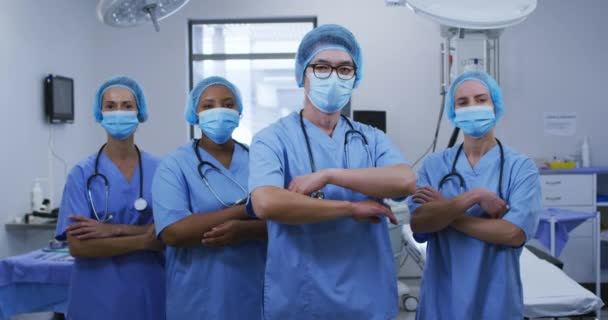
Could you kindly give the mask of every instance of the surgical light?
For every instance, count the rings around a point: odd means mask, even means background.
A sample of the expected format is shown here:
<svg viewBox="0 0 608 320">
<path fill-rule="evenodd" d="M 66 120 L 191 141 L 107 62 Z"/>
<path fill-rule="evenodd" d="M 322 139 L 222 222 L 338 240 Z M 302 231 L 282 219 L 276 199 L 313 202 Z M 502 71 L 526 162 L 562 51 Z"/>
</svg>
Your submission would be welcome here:
<svg viewBox="0 0 608 320">
<path fill-rule="evenodd" d="M 183 7 L 189 0 L 100 0 L 97 6 L 97 15 L 99 20 L 105 24 L 116 27 L 130 27 L 146 23 L 152 21 L 156 31 L 160 31 L 159 21 L 171 15 Z"/>
</svg>

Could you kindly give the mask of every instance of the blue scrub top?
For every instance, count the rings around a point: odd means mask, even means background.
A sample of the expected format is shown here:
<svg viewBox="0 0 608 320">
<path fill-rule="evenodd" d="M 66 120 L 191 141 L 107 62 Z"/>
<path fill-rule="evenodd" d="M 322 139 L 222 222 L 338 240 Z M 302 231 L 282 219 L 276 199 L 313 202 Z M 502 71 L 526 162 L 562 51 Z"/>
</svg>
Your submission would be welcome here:
<svg viewBox="0 0 608 320">
<path fill-rule="evenodd" d="M 166 303 L 167 319 L 171 320 L 196 319 L 249 319 L 253 320 L 261 318 L 263 275 L 266 253 L 266 241 L 246 241 L 235 245 L 221 248 L 215 248 L 200 246 L 185 248 L 167 246 L 167 299 Z M 199 164 L 191 142 L 180 147 L 161 162 L 154 178 L 152 189 L 154 197 L 154 213 L 158 235 L 164 228 L 192 214 L 203 214 L 223 209 L 223 205 L 215 198 L 204 183 L 197 170 Z M 249 153 L 243 147 L 236 144 L 229 170 L 202 148 L 198 147 L 202 158 L 218 167 L 226 175 L 231 177 L 247 189 Z M 226 203 L 233 203 L 247 195 L 226 177 L 205 165 L 204 173 L 217 194 Z"/>
<path fill-rule="evenodd" d="M 420 290 L 420 303 L 417 310 L 417 319 L 523 319 L 523 300 L 519 260 L 522 249 L 490 244 L 464 234 L 449 227 L 438 232 L 413 235 L 418 242 L 428 241 L 427 250 L 427 257 Z M 502 184 L 503 196 L 511 208 L 503 218 L 522 229 L 528 240 L 534 236 L 541 207 L 540 184 L 538 170 L 532 160 L 503 144 L 505 161 Z M 465 191 L 481 188 L 498 193 L 498 184 L 500 165 L 500 149 L 498 145 L 485 153 L 473 169 L 462 151 L 455 168 L 465 179 Z M 449 173 L 459 146 L 428 156 L 419 172 L 417 182 L 417 187 L 432 186 L 436 191 L 443 176 Z M 451 198 L 461 193 L 457 180 L 450 179 L 440 191 L 444 197 Z M 478 205 L 474 205 L 465 214 L 481 217 L 485 214 Z M 409 197 L 408 202 L 411 214 L 421 205 L 414 203 Z"/>
<path fill-rule="evenodd" d="M 385 218 L 378 224 L 357 222 L 351 218 L 342 218 L 315 224 L 291 225 L 268 221 L 268 256 L 265 275 L 264 298 L 264 319 L 318 319 L 381 320 L 393 319 L 398 313 L 398 299 L 394 261 Z M 304 136 L 301 129 L 299 113 L 292 113 L 258 133 L 252 140 L 249 187 L 251 191 L 264 186 L 286 188 L 294 177 L 311 173 L 311 169 Z M 368 155 L 361 139 L 355 135 L 349 138 L 349 158 L 350 168 L 381 167 L 406 163 L 404 158 L 384 133 L 370 126 L 352 121 L 355 128 L 363 133 L 367 139 L 373 163 L 369 163 Z M 351 128 L 341 117 L 331 137 L 306 119 L 304 121 L 317 169 L 332 168 L 345 168 L 344 140 L 346 131 Z M 361 201 L 369 199 L 365 195 L 333 185 L 327 185 L 322 189 L 327 199 L 336 200 Z"/>
<path fill-rule="evenodd" d="M 103 258 L 76 258 L 72 275 L 68 303 L 67 319 L 85 319 L 89 320 L 102 319 L 165 319 L 164 301 L 165 297 L 164 270 L 164 255 L 158 252 L 148 251 L 138 251 L 123 255 Z M 151 205 L 141 213 L 134 208 L 134 202 L 139 196 L 139 183 L 140 167 L 137 167 L 129 183 L 118 168 L 103 152 L 99 160 L 99 172 L 106 176 L 109 183 L 109 194 L 108 211 L 114 218 L 107 223 L 119 224 L 142 225 L 154 223 Z M 66 240 L 65 229 L 73 223 L 67 216 L 78 215 L 95 219 L 87 193 L 87 180 L 95 171 L 96 153 L 75 166 L 70 172 L 64 189 L 56 231 L 56 239 Z M 150 205 L 152 201 L 150 187 L 159 159 L 145 152 L 141 152 L 143 171 L 143 196 Z M 91 188 L 94 204 L 102 220 L 105 216 L 105 190 L 102 178 L 95 178 Z"/>
</svg>

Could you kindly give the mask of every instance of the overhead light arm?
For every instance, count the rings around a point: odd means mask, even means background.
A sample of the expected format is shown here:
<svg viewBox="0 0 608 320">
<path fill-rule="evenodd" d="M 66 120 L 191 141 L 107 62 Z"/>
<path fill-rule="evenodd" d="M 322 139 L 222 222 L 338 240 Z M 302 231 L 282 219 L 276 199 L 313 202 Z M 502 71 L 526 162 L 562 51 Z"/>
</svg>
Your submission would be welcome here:
<svg viewBox="0 0 608 320">
<path fill-rule="evenodd" d="M 156 31 L 159 33 L 160 29 L 156 15 L 157 6 L 159 6 L 155 3 L 151 3 L 143 7 L 143 11 L 147 13 L 149 16 L 153 24 Z"/>
</svg>

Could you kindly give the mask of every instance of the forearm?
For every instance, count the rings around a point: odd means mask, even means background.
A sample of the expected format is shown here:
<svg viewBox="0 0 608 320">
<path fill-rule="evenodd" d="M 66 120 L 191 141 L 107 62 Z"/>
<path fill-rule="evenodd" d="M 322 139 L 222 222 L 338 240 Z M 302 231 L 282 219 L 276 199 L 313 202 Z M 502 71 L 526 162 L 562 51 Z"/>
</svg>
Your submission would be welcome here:
<svg viewBox="0 0 608 320">
<path fill-rule="evenodd" d="M 524 232 L 518 227 L 506 220 L 500 219 L 489 219 L 463 215 L 454 220 L 454 222 L 450 225 L 455 229 L 470 236 L 491 244 L 515 247 L 519 247 L 523 245 L 526 239 Z"/>
<path fill-rule="evenodd" d="M 267 240 L 267 226 L 266 221 L 256 220 L 248 220 L 242 221 L 243 235 L 245 240 Z"/>
<path fill-rule="evenodd" d="M 475 190 L 471 190 L 448 200 L 439 200 L 426 203 L 417 208 L 411 215 L 411 227 L 413 232 L 418 233 L 425 233 L 436 232 L 442 230 L 451 224 L 456 218 L 461 216 L 471 207 L 479 201 L 479 193 Z"/>
<path fill-rule="evenodd" d="M 77 257 L 98 258 L 116 256 L 125 254 L 136 251 L 147 250 L 146 241 L 144 235 L 118 237 L 102 238 L 97 239 L 81 240 L 68 234 L 68 245 L 72 256 Z"/>
<path fill-rule="evenodd" d="M 414 172 L 408 167 L 404 165 L 396 165 L 387 167 L 375 168 L 349 169 L 327 169 L 328 179 L 328 184 L 332 184 L 361 193 L 373 198 L 390 198 L 405 197 L 413 193 L 416 187 L 416 180 Z"/>
<path fill-rule="evenodd" d="M 160 238 L 165 244 L 178 247 L 183 247 L 200 246 L 204 234 L 213 228 L 227 221 L 247 218 L 246 210 L 244 205 L 241 205 L 216 211 L 190 215 L 172 224 L 164 229 L 160 234 Z"/>
<path fill-rule="evenodd" d="M 134 225 L 122 224 L 119 224 L 115 225 L 116 231 L 115 235 L 118 236 L 132 236 L 144 234 L 150 228 L 154 228 L 154 224 L 144 225 Z"/>
<path fill-rule="evenodd" d="M 347 201 L 325 200 L 316 199 L 311 197 L 275 187 L 261 187 L 254 190 L 252 194 L 252 198 L 254 210 L 257 216 L 264 220 L 271 220 L 287 224 L 300 224 L 315 223 L 350 216 L 352 211 L 352 204 Z"/>
</svg>

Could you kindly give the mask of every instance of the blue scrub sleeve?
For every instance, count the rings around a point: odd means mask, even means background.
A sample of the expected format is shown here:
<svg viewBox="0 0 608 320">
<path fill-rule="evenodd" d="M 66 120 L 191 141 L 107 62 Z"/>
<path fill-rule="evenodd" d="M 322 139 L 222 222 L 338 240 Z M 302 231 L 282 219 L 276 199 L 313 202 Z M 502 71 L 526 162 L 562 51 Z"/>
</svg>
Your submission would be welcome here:
<svg viewBox="0 0 608 320">
<path fill-rule="evenodd" d="M 161 162 L 155 173 L 152 184 L 153 212 L 157 237 L 168 226 L 186 217 L 191 214 L 189 198 L 189 189 L 185 178 L 180 168 L 175 159 L 167 158 Z"/>
<path fill-rule="evenodd" d="M 541 211 L 541 190 L 538 169 L 530 159 L 526 159 L 516 174 L 512 177 L 513 181 L 508 200 L 509 210 L 503 219 L 508 221 L 517 226 L 526 234 L 526 241 L 530 240 L 535 234 L 539 219 L 539 215 Z"/>
<path fill-rule="evenodd" d="M 384 167 L 394 165 L 404 164 L 408 164 L 406 160 L 396 145 L 395 146 L 385 133 L 373 127 L 373 133 L 375 136 L 376 145 L 375 143 L 375 153 L 376 157 L 375 161 L 376 167 Z"/>
<path fill-rule="evenodd" d="M 409 165 L 400 151 L 397 146 L 392 143 L 392 142 L 385 133 L 373 127 L 373 133 L 375 136 L 376 145 L 375 143 L 375 156 L 376 154 L 375 165 L 377 167 L 383 167 L 402 164 Z M 391 199 L 398 202 L 403 201 L 407 197 L 399 197 Z"/>
<path fill-rule="evenodd" d="M 268 134 L 264 131 L 255 137 L 250 148 L 249 161 L 249 179 L 248 184 L 250 193 L 259 187 L 268 186 L 273 186 L 281 189 L 285 188 L 285 182 L 284 167 L 282 159 L 279 155 L 283 154 L 277 137 Z"/>
<path fill-rule="evenodd" d="M 428 168 L 433 160 L 432 156 L 424 160 L 423 165 L 419 171 L 417 177 L 416 183 L 418 188 L 420 188 L 428 186 L 432 187 L 429 176 L 428 172 Z M 430 237 L 432 233 L 413 233 L 413 237 L 417 242 L 422 243 L 426 242 Z M 407 204 L 411 215 L 414 215 L 417 208 L 422 205 L 413 201 L 411 195 L 407 200 Z"/>
<path fill-rule="evenodd" d="M 85 177 L 82 167 L 76 166 L 70 172 L 67 178 L 64 188 L 56 227 L 55 236 L 56 240 L 65 241 L 67 238 L 65 231 L 67 227 L 74 223 L 73 221 L 69 219 L 69 216 L 75 215 L 91 218 L 91 211 L 87 193 L 87 185 L 86 185 L 88 177 Z"/>
</svg>

